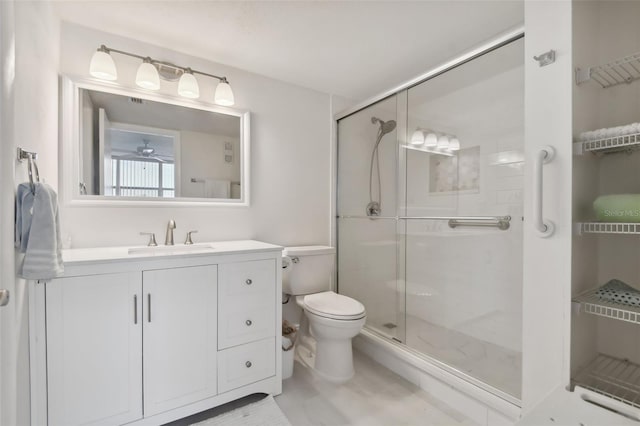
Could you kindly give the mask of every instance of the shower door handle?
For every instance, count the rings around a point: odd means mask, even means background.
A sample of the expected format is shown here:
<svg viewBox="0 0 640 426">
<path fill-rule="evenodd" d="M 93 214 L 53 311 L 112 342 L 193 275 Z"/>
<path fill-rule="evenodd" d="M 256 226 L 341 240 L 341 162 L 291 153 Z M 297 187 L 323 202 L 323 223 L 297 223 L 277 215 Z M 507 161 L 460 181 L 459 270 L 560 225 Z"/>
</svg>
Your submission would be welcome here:
<svg viewBox="0 0 640 426">
<path fill-rule="evenodd" d="M 544 219 L 543 212 L 543 166 L 553 160 L 555 156 L 555 151 L 553 147 L 549 146 L 545 146 L 537 153 L 534 159 L 534 177 L 533 200 L 533 220 L 534 226 L 540 237 L 545 238 L 550 237 L 554 232 L 555 228 L 553 222 Z"/>
</svg>

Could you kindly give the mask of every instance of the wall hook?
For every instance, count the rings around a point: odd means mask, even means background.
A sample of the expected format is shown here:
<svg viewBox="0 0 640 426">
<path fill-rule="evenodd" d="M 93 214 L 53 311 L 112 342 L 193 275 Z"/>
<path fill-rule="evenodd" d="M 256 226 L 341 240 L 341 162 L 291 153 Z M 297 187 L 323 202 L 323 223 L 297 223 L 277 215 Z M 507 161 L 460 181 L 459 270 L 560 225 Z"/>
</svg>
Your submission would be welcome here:
<svg viewBox="0 0 640 426">
<path fill-rule="evenodd" d="M 556 54 L 555 50 L 550 50 L 548 51 L 532 58 L 537 61 L 538 61 L 540 67 L 541 67 L 554 63 Z"/>
</svg>

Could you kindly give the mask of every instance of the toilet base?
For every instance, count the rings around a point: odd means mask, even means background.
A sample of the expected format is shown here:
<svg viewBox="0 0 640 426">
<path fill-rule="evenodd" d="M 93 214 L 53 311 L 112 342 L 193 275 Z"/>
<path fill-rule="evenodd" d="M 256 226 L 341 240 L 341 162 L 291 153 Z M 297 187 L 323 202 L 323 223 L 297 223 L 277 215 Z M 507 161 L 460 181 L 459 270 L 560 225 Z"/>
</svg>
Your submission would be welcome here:
<svg viewBox="0 0 640 426">
<path fill-rule="evenodd" d="M 345 383 L 353 377 L 355 373 L 353 366 L 353 360 L 351 347 L 351 343 L 349 340 L 349 353 L 348 362 L 345 360 L 341 361 L 342 366 L 338 369 L 334 371 L 335 365 L 333 365 L 329 374 L 321 369 L 316 368 L 317 363 L 316 348 L 316 340 L 307 335 L 307 338 L 305 342 L 296 346 L 295 350 L 296 352 L 297 358 L 303 365 L 311 370 L 313 374 L 326 381 L 337 384 Z M 337 375 L 334 373 L 340 373 Z"/>
</svg>

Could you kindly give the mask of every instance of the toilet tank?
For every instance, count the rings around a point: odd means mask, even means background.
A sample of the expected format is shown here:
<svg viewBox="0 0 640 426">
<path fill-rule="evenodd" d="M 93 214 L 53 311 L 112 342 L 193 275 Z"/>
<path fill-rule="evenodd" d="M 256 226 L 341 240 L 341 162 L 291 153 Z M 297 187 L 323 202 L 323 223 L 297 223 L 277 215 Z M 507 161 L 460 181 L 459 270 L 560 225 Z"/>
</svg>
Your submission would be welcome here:
<svg viewBox="0 0 640 426">
<path fill-rule="evenodd" d="M 326 246 L 301 246 L 299 247 L 287 247 L 283 252 L 283 293 L 291 295 L 303 295 L 322 292 L 330 290 L 335 254 L 335 248 Z"/>
</svg>

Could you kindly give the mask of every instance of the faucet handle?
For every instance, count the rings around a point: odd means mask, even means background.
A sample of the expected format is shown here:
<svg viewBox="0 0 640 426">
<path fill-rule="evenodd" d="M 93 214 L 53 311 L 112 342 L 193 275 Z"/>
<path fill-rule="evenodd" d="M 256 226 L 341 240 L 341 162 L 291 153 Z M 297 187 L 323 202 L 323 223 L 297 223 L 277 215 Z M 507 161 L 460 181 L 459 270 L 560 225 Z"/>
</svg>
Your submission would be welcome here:
<svg viewBox="0 0 640 426">
<path fill-rule="evenodd" d="M 184 244 L 187 245 L 192 245 L 193 243 L 191 234 L 193 233 L 197 233 L 199 231 L 195 230 L 191 230 L 193 231 L 188 231 L 187 234 L 186 239 Z"/>
<path fill-rule="evenodd" d="M 140 232 L 140 235 L 149 235 L 150 238 L 149 239 L 148 246 L 157 246 L 157 243 L 155 238 L 155 234 L 151 232 Z"/>
</svg>

